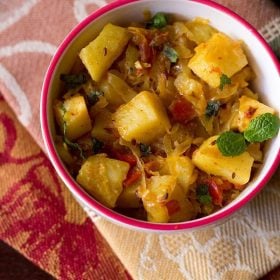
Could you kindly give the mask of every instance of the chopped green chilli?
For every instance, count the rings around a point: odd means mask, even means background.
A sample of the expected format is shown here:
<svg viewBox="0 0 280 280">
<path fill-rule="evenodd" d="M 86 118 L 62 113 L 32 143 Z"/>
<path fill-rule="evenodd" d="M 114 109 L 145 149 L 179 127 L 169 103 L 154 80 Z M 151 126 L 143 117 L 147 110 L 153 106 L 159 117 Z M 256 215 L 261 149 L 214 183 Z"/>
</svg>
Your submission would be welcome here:
<svg viewBox="0 0 280 280">
<path fill-rule="evenodd" d="M 248 128 L 245 130 L 244 135 L 245 139 L 250 142 L 262 142 L 276 136 L 279 130 L 280 120 L 279 122 L 279 117 L 270 113 L 266 113 L 257 117 L 250 122 Z"/>
<path fill-rule="evenodd" d="M 226 84 L 231 84 L 231 80 L 227 75 L 223 74 L 222 74 L 220 78 L 220 85 L 219 87 L 222 91 L 224 87 Z"/>
<path fill-rule="evenodd" d="M 158 12 L 160 13 L 157 13 L 153 16 L 151 20 L 148 24 L 148 27 L 151 27 L 159 29 L 165 27 L 168 23 L 168 21 L 166 15 L 164 13 Z"/>
<path fill-rule="evenodd" d="M 176 63 L 178 59 L 178 55 L 176 51 L 176 50 L 171 47 L 167 45 L 165 45 L 163 50 L 163 54 L 173 63 Z"/>
<path fill-rule="evenodd" d="M 244 136 L 242 134 L 233 132 L 232 131 L 228 131 L 223 133 L 217 138 L 217 144 L 218 148 L 223 155 L 226 156 L 236 156 L 241 154 L 245 151 L 247 146 L 246 143 Z"/>
</svg>

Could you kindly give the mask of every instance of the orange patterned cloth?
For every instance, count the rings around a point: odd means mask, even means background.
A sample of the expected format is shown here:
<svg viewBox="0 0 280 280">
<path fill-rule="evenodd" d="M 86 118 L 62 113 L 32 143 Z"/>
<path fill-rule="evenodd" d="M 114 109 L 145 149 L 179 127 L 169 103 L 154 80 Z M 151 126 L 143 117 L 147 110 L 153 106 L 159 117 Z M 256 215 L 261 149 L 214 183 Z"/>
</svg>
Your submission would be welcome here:
<svg viewBox="0 0 280 280">
<path fill-rule="evenodd" d="M 228 268 L 222 279 L 232 279 L 239 274 L 240 279 L 254 279 L 276 266 L 280 261 L 279 237 L 271 235 L 279 230 L 279 224 L 270 223 L 264 225 L 267 235 L 259 239 L 274 249 L 266 256 L 252 259 L 248 255 L 248 251 L 227 247 L 227 243 L 219 242 L 220 251 L 211 252 L 213 263 L 207 267 L 208 259 L 198 250 L 194 251 L 195 246 L 202 247 L 218 237 L 214 235 L 223 228 L 190 234 L 181 234 L 176 237 L 144 234 L 117 227 L 102 219 L 94 219 L 94 224 L 85 214 L 64 185 L 60 181 L 45 155 L 39 124 L 39 107 L 40 93 L 44 75 L 51 58 L 57 47 L 68 32 L 90 12 L 112 1 L 98 0 L 30 0 L 26 1 L 16 0 L 0 1 L 0 92 L 5 97 L 0 100 L 0 238 L 52 275 L 61 279 L 131 279 L 121 263 L 124 263 L 134 279 L 188 279 L 187 274 L 194 279 L 205 279 L 216 271 L 222 271 L 221 262 L 228 260 Z M 215 0 L 228 6 L 243 16 L 266 35 L 272 36 L 266 38 L 279 50 L 276 35 L 279 34 L 280 11 L 271 0 Z M 268 198 L 270 202 L 279 195 L 278 187 L 271 187 L 249 208 L 245 209 L 246 214 L 251 209 L 259 211 L 259 205 L 265 204 Z M 248 239 L 248 246 L 244 242 L 244 247 L 254 247 L 256 253 L 266 251 L 256 235 L 256 240 Z M 238 234 L 246 234 L 233 221 L 224 225 L 224 233 L 231 232 Z M 249 262 L 237 273 L 234 269 L 234 262 L 238 258 Z M 187 244 L 190 248 L 189 255 L 184 253 L 181 260 L 178 252 L 183 249 L 182 244 Z M 265 212 L 264 217 L 268 221 L 274 221 L 273 216 Z M 270 21 L 272 28 L 263 28 Z M 274 181 L 276 185 L 279 175 L 279 169 Z M 134 250 L 130 250 L 136 241 L 138 245 Z M 266 208 L 276 215 L 276 209 Z M 258 217 L 251 212 L 257 223 Z M 189 272 L 183 273 L 186 266 Z M 119 258 L 113 254 L 112 247 Z M 109 242 L 109 246 L 103 237 Z"/>
<path fill-rule="evenodd" d="M 0 207 L 0 238 L 19 251 L 29 259 L 56 277 L 62 279 L 131 279 L 125 269 L 94 225 L 75 201 L 72 196 L 59 179 L 46 156 L 18 121 L 4 99 L 0 97 Z"/>
</svg>

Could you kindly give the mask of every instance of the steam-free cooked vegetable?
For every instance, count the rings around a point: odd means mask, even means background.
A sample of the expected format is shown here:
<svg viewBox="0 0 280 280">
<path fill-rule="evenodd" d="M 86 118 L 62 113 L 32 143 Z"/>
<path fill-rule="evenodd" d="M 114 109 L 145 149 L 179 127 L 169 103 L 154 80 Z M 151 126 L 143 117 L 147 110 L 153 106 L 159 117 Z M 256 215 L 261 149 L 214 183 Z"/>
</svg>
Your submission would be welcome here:
<svg viewBox="0 0 280 280">
<path fill-rule="evenodd" d="M 76 67 L 69 73 L 61 73 L 62 91 L 58 99 L 54 101 L 53 107 L 57 126 L 56 146 L 58 152 L 74 178 L 84 189 L 98 201 L 106 206 L 129 216 L 159 223 L 178 222 L 194 219 L 208 215 L 231 203 L 250 182 L 257 168 L 261 166 L 265 151 L 265 141 L 275 136 L 279 129 L 279 119 L 275 110 L 260 101 L 252 86 L 252 82 L 255 77 L 253 70 L 248 62 L 243 43 L 213 28 L 207 20 L 199 18 L 187 21 L 170 21 L 168 16 L 163 13 L 157 13 L 145 22 L 132 24 L 128 27 L 120 27 L 110 23 L 105 26 L 97 37 L 82 49 L 73 65 L 80 65 L 78 72 Z"/>
</svg>

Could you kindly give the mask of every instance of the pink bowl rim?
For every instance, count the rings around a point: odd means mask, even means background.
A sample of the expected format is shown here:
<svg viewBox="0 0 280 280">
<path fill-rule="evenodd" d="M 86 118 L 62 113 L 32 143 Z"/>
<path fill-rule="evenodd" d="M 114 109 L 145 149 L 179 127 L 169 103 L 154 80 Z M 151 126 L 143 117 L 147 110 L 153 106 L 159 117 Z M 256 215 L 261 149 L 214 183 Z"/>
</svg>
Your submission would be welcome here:
<svg viewBox="0 0 280 280">
<path fill-rule="evenodd" d="M 155 231 L 168 232 L 191 229 L 191 230 L 201 228 L 222 220 L 238 210 L 252 199 L 264 186 L 269 180 L 278 166 L 280 161 L 280 152 L 279 150 L 269 170 L 260 183 L 246 196 L 230 207 L 219 211 L 209 216 L 194 220 L 179 223 L 161 224 L 147 222 L 130 218 L 107 208 L 96 201 L 87 194 L 74 180 L 65 169 L 56 152 L 52 139 L 48 123 L 48 94 L 53 74 L 60 59 L 71 42 L 82 30 L 94 20 L 106 13 L 116 8 L 135 2 L 142 0 L 118 0 L 108 4 L 94 12 L 77 25 L 66 37 L 58 48 L 51 61 L 44 79 L 41 98 L 40 111 L 41 128 L 44 142 L 50 159 L 57 172 L 71 191 L 84 203 L 98 213 L 107 218 L 120 224 L 128 226 L 137 229 Z M 254 27 L 234 12 L 227 8 L 210 0 L 191 0 L 193 1 L 208 6 L 226 14 L 230 17 L 242 24 L 245 28 L 249 30 L 267 52 L 273 62 L 276 69 L 280 75 L 280 64 L 278 60 L 270 47 L 257 31 Z"/>
</svg>

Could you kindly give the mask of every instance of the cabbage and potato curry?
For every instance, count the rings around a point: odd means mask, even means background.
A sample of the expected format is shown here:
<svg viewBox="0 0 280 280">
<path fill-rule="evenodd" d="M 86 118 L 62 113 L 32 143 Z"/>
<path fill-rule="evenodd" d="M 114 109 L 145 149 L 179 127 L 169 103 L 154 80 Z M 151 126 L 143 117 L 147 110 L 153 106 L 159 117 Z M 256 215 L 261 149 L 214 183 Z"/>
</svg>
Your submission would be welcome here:
<svg viewBox="0 0 280 280">
<path fill-rule="evenodd" d="M 61 97 L 55 101 L 53 106 L 57 124 L 56 147 L 62 159 L 77 182 L 100 203 L 121 213 L 133 217 L 159 223 L 180 222 L 209 215 L 234 200 L 246 186 L 255 170 L 262 164 L 264 141 L 275 136 L 279 128 L 279 120 L 274 109 L 258 101 L 258 94 L 251 90 L 250 83 L 255 78 L 242 46 L 242 42 L 234 40 L 225 34 L 211 27 L 206 20 L 198 18 L 191 21 L 168 21 L 166 14 L 158 13 L 142 24 L 134 24 L 125 28 L 108 23 L 96 38 L 81 50 L 70 73 L 61 75 L 63 90 Z"/>
</svg>

